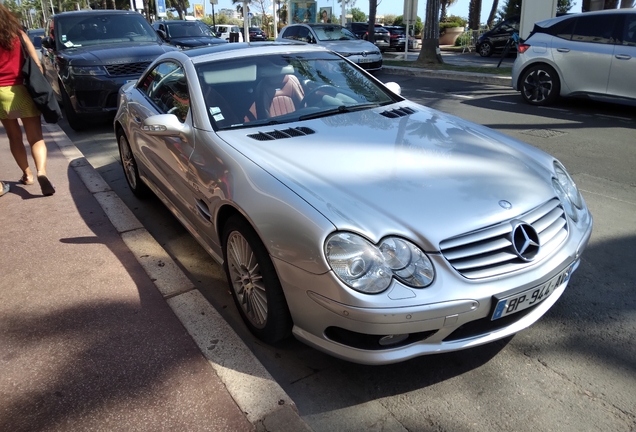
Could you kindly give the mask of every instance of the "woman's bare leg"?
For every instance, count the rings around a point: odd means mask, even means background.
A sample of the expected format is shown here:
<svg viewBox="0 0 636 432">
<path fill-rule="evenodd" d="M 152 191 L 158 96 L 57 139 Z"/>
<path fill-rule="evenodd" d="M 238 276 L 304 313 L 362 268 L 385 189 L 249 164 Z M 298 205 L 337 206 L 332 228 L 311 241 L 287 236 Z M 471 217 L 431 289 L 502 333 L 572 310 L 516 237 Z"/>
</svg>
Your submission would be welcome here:
<svg viewBox="0 0 636 432">
<path fill-rule="evenodd" d="M 1 120 L 2 124 L 6 131 L 10 144 L 10 150 L 16 162 L 23 173 L 23 178 L 32 181 L 33 179 L 33 175 L 29 166 L 26 150 L 22 138 L 22 131 L 17 119 L 4 119 L 6 120 Z"/>
<path fill-rule="evenodd" d="M 31 153 L 35 162 L 38 176 L 46 176 L 47 148 L 43 139 L 42 128 L 39 115 L 38 117 L 23 118 L 22 120 L 28 141 L 31 147 Z"/>
</svg>

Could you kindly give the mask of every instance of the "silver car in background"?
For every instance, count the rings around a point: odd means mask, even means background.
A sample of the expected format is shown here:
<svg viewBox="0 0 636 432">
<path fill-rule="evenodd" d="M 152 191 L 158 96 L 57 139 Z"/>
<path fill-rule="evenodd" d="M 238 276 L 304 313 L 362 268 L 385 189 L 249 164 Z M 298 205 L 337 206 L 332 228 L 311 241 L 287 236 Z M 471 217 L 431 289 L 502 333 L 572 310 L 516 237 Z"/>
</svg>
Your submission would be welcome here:
<svg viewBox="0 0 636 432">
<path fill-rule="evenodd" d="M 379 48 L 371 42 L 360 39 L 349 30 L 339 25 L 333 24 L 295 24 L 286 26 L 282 29 L 278 36 L 277 41 L 284 42 L 294 41 L 317 45 L 321 46 L 338 53 L 363 68 L 370 71 L 378 70 L 382 68 L 382 54 Z"/>
<path fill-rule="evenodd" d="M 585 95 L 636 100 L 636 9 L 618 9 L 563 16 L 536 23 L 532 33 L 518 48 L 518 54 L 512 69 L 512 87 L 520 91 L 524 101 L 534 105 L 547 105 L 553 103 L 558 96 L 568 96 Z"/>
<path fill-rule="evenodd" d="M 492 130 L 405 100 L 395 82 L 384 85 L 358 67 L 329 50 L 309 45 L 266 43 L 258 44 L 232 44 L 167 53 L 154 62 L 138 81 L 123 86 L 119 94 L 119 108 L 114 125 L 126 178 L 132 191 L 140 197 L 152 190 L 215 260 L 224 266 L 235 303 L 248 329 L 263 341 L 276 342 L 289 335 L 339 358 L 366 364 L 394 363 L 421 355 L 465 349 L 510 336 L 539 320 L 563 294 L 592 233 L 592 218 L 577 187 L 561 163 L 545 152 Z"/>
</svg>

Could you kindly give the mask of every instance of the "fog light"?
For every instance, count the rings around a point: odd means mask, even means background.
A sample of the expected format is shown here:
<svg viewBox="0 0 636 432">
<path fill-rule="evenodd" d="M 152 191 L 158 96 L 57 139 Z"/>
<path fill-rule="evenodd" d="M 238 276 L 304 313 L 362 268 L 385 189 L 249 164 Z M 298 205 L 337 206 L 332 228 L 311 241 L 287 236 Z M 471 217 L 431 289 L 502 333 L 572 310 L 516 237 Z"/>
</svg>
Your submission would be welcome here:
<svg viewBox="0 0 636 432">
<path fill-rule="evenodd" d="M 380 338 L 378 342 L 380 345 L 385 346 L 393 345 L 401 342 L 407 339 L 409 335 L 407 334 L 398 334 L 396 335 L 387 335 Z"/>
</svg>

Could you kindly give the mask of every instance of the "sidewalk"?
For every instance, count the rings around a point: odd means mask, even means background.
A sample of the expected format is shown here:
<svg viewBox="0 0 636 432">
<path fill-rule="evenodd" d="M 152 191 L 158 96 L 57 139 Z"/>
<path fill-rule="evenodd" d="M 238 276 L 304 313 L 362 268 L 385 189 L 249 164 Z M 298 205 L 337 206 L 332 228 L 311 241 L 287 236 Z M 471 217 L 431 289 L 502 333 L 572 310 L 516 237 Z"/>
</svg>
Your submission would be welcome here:
<svg viewBox="0 0 636 432">
<path fill-rule="evenodd" d="M 73 431 L 77 430 L 140 431 L 180 430 L 245 431 L 310 431 L 297 412 L 296 406 L 231 329 L 200 294 L 56 125 L 43 125 L 49 155 L 47 174 L 58 190 L 53 197 L 43 197 L 37 184 L 26 186 L 17 183 L 21 173 L 13 159 L 4 129 L 0 126 L 0 180 L 11 184 L 11 191 L 0 199 L 0 274 L 0 431 Z"/>
<path fill-rule="evenodd" d="M 445 70 L 439 70 L 409 67 L 383 65 L 383 71 L 387 73 L 403 75 L 459 80 L 500 86 L 511 87 L 511 76 L 506 76 L 496 75 L 489 73 L 466 72 Z M 441 47 L 441 53 L 445 63 L 458 66 L 469 66 L 487 69 L 496 68 L 501 58 L 497 55 L 488 58 L 480 57 L 476 52 L 467 52 L 463 53 L 455 51 L 448 51 Z M 383 56 L 385 60 L 404 60 L 404 52 L 385 52 Z M 512 67 L 515 57 L 505 57 L 502 62 L 501 67 Z M 419 55 L 419 51 L 414 50 L 410 50 L 408 54 L 408 61 L 416 61 Z"/>
</svg>

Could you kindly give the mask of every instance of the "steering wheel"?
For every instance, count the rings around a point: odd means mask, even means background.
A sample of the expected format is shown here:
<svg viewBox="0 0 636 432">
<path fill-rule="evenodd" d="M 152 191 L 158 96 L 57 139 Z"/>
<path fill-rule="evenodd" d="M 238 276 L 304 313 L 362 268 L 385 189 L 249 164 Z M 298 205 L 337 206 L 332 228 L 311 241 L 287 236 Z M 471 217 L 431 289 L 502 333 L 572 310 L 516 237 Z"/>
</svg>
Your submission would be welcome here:
<svg viewBox="0 0 636 432">
<path fill-rule="evenodd" d="M 311 100 L 311 99 L 316 97 L 318 92 L 320 91 L 331 90 L 332 92 L 337 93 L 338 91 L 334 86 L 326 84 L 317 87 L 308 92 L 301 101 L 300 104 L 301 107 L 306 107 L 314 104 L 312 104 L 307 103 Z"/>
</svg>

